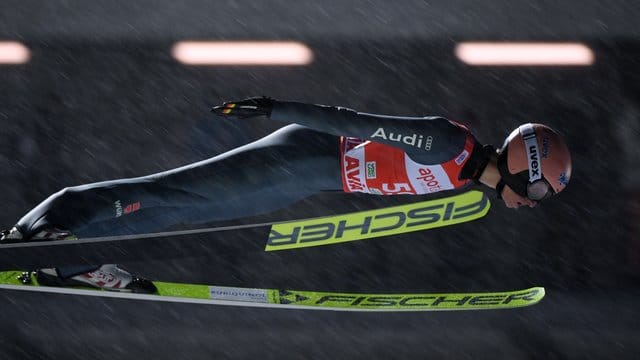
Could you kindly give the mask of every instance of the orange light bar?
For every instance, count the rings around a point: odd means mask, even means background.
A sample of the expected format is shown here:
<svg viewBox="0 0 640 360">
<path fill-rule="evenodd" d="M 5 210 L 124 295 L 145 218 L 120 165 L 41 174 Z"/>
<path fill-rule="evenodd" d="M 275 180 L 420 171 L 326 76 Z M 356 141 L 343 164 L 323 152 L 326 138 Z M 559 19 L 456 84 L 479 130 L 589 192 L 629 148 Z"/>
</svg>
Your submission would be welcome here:
<svg viewBox="0 0 640 360">
<path fill-rule="evenodd" d="M 460 60 L 469 65 L 523 66 L 588 66 L 593 64 L 595 57 L 593 51 L 586 45 L 579 43 L 510 43 L 498 42 L 494 43 L 486 42 L 470 42 L 458 44 L 455 49 L 455 54 Z"/>
<path fill-rule="evenodd" d="M 23 64 L 28 62 L 30 58 L 30 52 L 28 48 L 20 42 L 12 41 L 0 41 L 0 64 Z"/>
<path fill-rule="evenodd" d="M 195 41 L 187 41 L 174 44 L 172 54 L 175 59 L 184 64 L 191 65 L 307 65 L 313 61 L 313 51 L 304 44 L 297 42 L 253 41 L 247 42 L 217 41 L 213 42 Z"/>
</svg>

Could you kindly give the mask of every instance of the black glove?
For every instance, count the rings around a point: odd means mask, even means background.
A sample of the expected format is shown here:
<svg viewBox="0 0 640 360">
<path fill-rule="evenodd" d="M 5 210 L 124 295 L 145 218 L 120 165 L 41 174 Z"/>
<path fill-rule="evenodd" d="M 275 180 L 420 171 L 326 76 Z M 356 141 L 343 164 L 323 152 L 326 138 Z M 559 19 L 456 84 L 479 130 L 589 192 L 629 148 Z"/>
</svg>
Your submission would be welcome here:
<svg viewBox="0 0 640 360">
<path fill-rule="evenodd" d="M 255 97 L 237 101 L 231 101 L 223 103 L 223 105 L 213 107 L 211 111 L 218 115 L 226 117 L 234 117 L 242 119 L 259 116 L 270 116 L 273 106 L 274 100 L 267 97 Z"/>
</svg>

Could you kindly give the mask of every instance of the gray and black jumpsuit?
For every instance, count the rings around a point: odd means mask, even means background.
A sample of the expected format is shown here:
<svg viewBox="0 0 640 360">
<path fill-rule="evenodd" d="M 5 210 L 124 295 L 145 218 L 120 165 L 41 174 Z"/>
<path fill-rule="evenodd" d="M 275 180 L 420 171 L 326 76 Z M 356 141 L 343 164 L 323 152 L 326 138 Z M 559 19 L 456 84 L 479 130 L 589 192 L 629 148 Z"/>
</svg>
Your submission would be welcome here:
<svg viewBox="0 0 640 360">
<path fill-rule="evenodd" d="M 380 195 L 405 194 L 423 194 L 466 186 L 476 174 L 479 166 L 476 155 L 482 147 L 466 127 L 441 117 L 399 117 L 360 113 L 349 109 L 292 102 L 275 101 L 270 119 L 290 124 L 261 139 L 206 160 L 164 172 L 137 178 L 114 180 L 66 188 L 52 195 L 24 216 L 16 225 L 26 238 L 43 229 L 56 228 L 68 230 L 79 237 L 89 237 L 156 232 L 177 224 L 196 224 L 255 215 L 275 210 L 322 191 L 363 192 Z"/>
</svg>

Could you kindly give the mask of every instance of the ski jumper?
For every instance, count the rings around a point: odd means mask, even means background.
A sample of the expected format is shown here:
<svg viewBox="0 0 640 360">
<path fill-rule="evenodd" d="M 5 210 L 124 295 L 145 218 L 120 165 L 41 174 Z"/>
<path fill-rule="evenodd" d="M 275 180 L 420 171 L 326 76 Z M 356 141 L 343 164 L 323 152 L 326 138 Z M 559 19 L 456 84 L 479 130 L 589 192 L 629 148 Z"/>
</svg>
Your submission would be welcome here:
<svg viewBox="0 0 640 360">
<path fill-rule="evenodd" d="M 142 177 L 109 181 L 66 188 L 48 198 L 24 216 L 16 225 L 26 238 L 41 230 L 54 227 L 67 230 L 79 237 L 88 237 L 155 232 L 177 224 L 198 224 L 255 215 L 279 209 L 322 191 L 361 192 L 380 195 L 409 194 L 424 194 L 467 186 L 478 170 L 477 154 L 482 148 L 466 127 L 441 117 L 399 117 L 360 113 L 344 108 L 289 102 L 275 101 L 270 120 L 293 123 L 261 139 L 206 160 L 168 171 Z"/>
</svg>

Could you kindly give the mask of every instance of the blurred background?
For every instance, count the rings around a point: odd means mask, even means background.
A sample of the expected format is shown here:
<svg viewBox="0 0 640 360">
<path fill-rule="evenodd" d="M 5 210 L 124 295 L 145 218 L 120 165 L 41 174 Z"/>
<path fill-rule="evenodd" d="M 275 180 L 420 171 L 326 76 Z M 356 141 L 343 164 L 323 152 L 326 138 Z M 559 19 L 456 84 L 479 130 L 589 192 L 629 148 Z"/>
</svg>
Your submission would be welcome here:
<svg viewBox="0 0 640 360">
<path fill-rule="evenodd" d="M 49 250 L 3 254 L 1 267 L 54 265 L 65 262 L 102 260 L 120 262 L 133 271 L 158 280 L 212 283 L 235 286 L 380 292 L 409 291 L 495 291 L 539 285 L 547 288 L 547 297 L 533 308 L 471 313 L 343 314 L 152 303 L 0 291 L 0 353 L 4 359 L 225 358 L 380 358 L 387 359 L 432 358 L 585 359 L 636 358 L 639 352 L 640 248 L 640 157 L 635 145 L 640 134 L 639 111 L 640 4 L 635 1 L 439 1 L 329 0 L 320 2 L 268 1 L 58 1 L 4 0 L 0 4 L 0 222 L 6 228 L 50 194 L 66 186 L 153 173 L 206 158 L 266 135 L 282 125 L 265 120 L 233 122 L 210 115 L 209 106 L 253 95 L 349 107 L 364 112 L 414 116 L 441 115 L 468 125 L 482 142 L 500 145 L 507 134 L 521 122 L 543 122 L 565 135 L 574 160 L 572 183 L 559 197 L 534 209 L 508 210 L 491 192 L 492 208 L 485 219 L 455 227 L 343 245 L 274 253 L 260 252 L 264 239 L 250 231 L 82 248 L 66 251 Z M 282 210 L 236 223 L 326 215 L 422 200 L 413 198 L 385 198 L 340 194 L 321 194 Z M 243 41 L 284 42 L 303 52 L 301 57 L 264 64 L 240 59 L 214 60 L 187 48 L 193 41 L 222 43 Z M 571 45 L 560 59 L 537 59 L 558 48 L 514 51 L 524 63 L 505 64 L 511 53 L 479 65 L 463 50 L 482 42 Z"/>
</svg>

